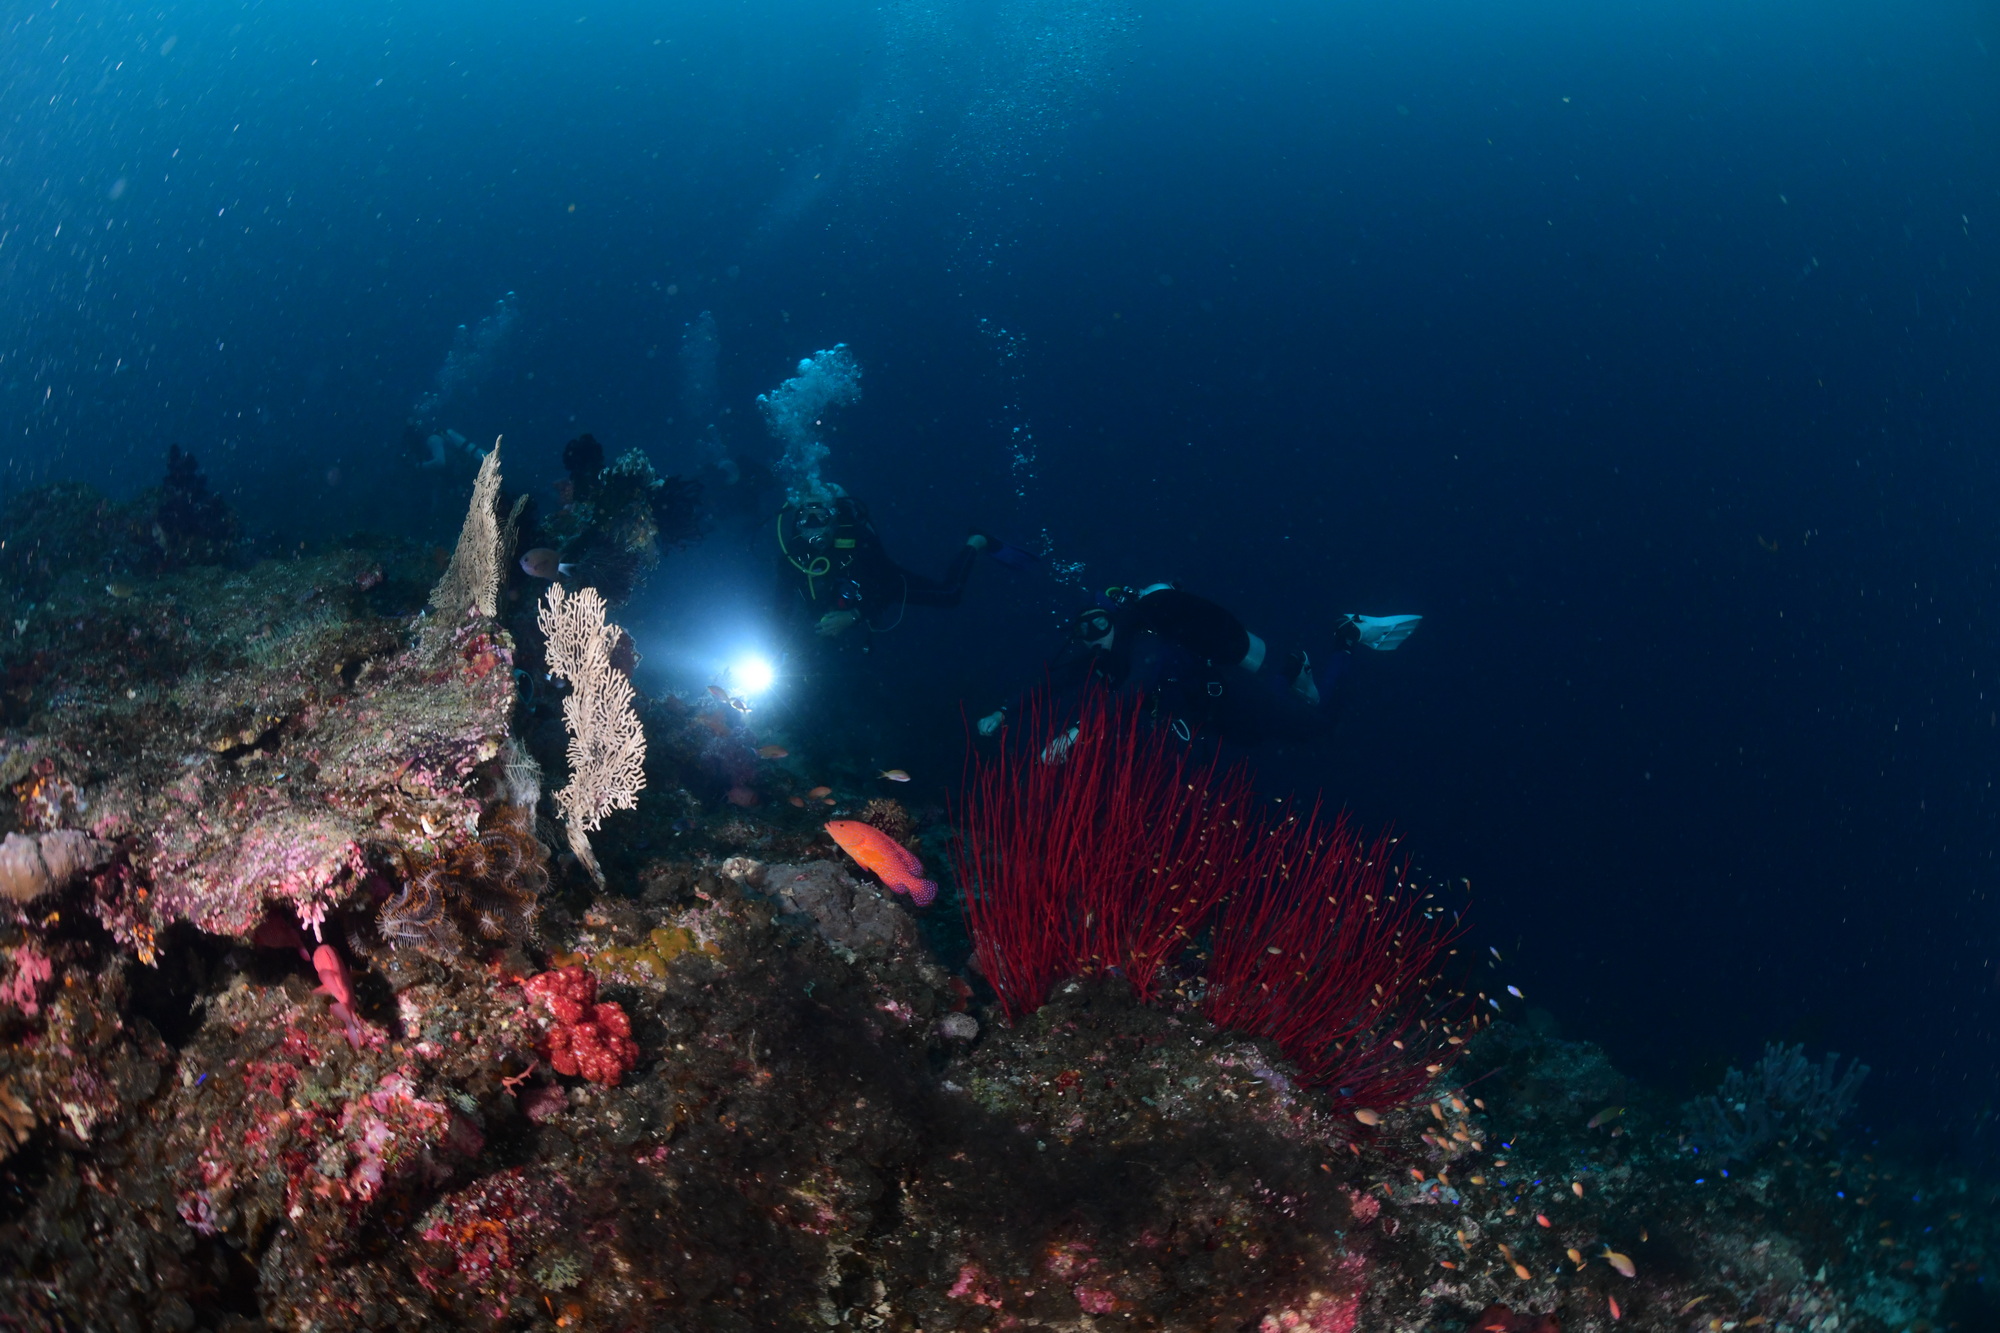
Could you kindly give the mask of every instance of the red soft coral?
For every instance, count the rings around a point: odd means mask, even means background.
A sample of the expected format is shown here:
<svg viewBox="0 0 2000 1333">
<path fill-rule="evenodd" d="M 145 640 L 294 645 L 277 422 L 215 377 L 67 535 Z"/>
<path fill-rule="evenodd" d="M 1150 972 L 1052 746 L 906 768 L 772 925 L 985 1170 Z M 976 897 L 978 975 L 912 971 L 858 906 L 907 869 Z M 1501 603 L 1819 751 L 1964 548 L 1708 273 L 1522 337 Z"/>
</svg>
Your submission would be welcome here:
<svg viewBox="0 0 2000 1333">
<path fill-rule="evenodd" d="M 1468 1333 L 1560 1333 L 1560 1326 L 1553 1312 L 1537 1316 L 1530 1314 L 1517 1314 L 1504 1304 L 1495 1303 L 1488 1306 L 1468 1329 Z"/>
<path fill-rule="evenodd" d="M 555 1021 L 547 1035 L 548 1057 L 556 1071 L 608 1086 L 619 1084 L 622 1074 L 636 1066 L 639 1049 L 631 1037 L 630 1018 L 618 1003 L 596 1003 L 597 978 L 579 964 L 536 975 L 524 985 L 528 997 L 542 1004 Z"/>
<path fill-rule="evenodd" d="M 559 1024 L 567 1026 L 583 1021 L 588 1006 L 594 1001 L 597 987 L 595 977 L 580 964 L 537 974 L 525 983 L 524 990 L 530 999 L 540 1002 Z"/>
</svg>

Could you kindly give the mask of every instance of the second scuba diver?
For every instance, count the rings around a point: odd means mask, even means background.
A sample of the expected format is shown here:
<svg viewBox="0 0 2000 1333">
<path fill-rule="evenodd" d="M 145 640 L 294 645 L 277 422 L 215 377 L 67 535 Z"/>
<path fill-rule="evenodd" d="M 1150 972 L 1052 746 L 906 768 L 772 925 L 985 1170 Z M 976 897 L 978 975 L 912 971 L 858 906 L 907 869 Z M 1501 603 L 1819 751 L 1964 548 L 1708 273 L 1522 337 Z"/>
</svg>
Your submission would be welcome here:
<svg viewBox="0 0 2000 1333">
<path fill-rule="evenodd" d="M 976 559 L 982 551 L 1016 568 L 1035 559 L 1022 550 L 979 533 L 970 534 L 939 580 L 903 568 L 889 556 L 863 502 L 847 496 L 788 503 L 776 518 L 780 609 L 788 614 L 802 608 L 820 637 L 837 637 L 859 626 L 878 633 L 896 628 L 909 606 L 952 607 L 958 605 Z"/>
<path fill-rule="evenodd" d="M 1145 694 L 1184 740 L 1200 731 L 1246 747 L 1268 740 L 1309 742 L 1330 730 L 1332 719 L 1321 699 L 1310 660 L 1304 652 L 1293 652 L 1267 672 L 1268 645 L 1222 605 L 1165 582 L 1138 589 L 1116 587 L 1074 619 L 1068 640 L 1048 665 L 1048 684 L 1058 701 L 1095 679 L 1114 689 L 1133 689 Z M 1336 627 L 1342 653 L 1361 647 L 1390 652 L 1410 636 L 1421 615 L 1378 617 L 1349 614 Z M 978 720 L 979 734 L 992 737 L 1005 724 L 1009 709 L 1003 706 Z"/>
</svg>

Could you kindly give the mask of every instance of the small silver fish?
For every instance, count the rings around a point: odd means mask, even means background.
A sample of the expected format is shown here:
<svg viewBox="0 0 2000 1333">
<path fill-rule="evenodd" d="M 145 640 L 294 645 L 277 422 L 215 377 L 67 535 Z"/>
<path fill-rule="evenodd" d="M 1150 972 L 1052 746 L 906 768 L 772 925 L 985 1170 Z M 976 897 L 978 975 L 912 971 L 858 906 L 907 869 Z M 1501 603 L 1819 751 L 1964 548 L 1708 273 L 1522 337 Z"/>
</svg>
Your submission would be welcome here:
<svg viewBox="0 0 2000 1333">
<path fill-rule="evenodd" d="M 560 576 L 568 576 L 575 568 L 574 564 L 560 562 L 557 551 L 541 546 L 523 553 L 519 560 L 520 568 L 530 577 L 543 580 L 553 580 Z"/>
</svg>

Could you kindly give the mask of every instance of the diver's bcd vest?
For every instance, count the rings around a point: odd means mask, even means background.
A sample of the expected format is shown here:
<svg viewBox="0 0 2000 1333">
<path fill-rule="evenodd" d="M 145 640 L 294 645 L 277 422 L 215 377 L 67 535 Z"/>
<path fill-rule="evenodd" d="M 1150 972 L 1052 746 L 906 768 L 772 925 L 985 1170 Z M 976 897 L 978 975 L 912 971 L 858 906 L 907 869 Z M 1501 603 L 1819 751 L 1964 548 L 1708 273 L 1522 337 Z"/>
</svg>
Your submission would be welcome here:
<svg viewBox="0 0 2000 1333">
<path fill-rule="evenodd" d="M 808 601 L 818 602 L 824 593 L 837 600 L 844 596 L 860 601 L 858 586 L 842 578 L 853 564 L 864 543 L 872 536 L 872 528 L 863 509 L 853 499 L 841 498 L 832 505 L 833 524 L 828 538 L 806 544 L 803 552 L 795 553 L 787 541 L 786 530 L 788 517 L 795 526 L 800 513 L 797 507 L 788 505 L 777 515 L 776 532 L 779 548 L 787 563 L 804 576 Z M 842 583 L 850 584 L 850 590 L 843 592 Z"/>
</svg>

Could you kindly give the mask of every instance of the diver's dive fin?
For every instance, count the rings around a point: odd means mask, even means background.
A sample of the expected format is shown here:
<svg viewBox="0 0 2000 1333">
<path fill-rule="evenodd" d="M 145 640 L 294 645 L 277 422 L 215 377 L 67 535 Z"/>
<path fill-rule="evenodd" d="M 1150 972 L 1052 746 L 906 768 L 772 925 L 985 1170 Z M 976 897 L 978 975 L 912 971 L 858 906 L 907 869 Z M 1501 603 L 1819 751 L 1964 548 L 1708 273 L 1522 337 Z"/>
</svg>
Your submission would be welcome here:
<svg viewBox="0 0 2000 1333">
<path fill-rule="evenodd" d="M 1013 570 L 1024 572 L 1034 570 L 1041 562 L 1040 557 L 1023 547 L 989 536 L 986 553 L 997 562 Z"/>
<path fill-rule="evenodd" d="M 1358 631 L 1358 645 L 1379 651 L 1392 651 L 1403 643 L 1414 631 L 1422 619 L 1421 615 L 1401 615 L 1382 617 L 1350 614 L 1344 619 Z"/>
</svg>

